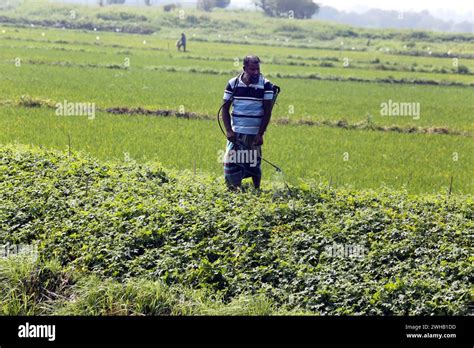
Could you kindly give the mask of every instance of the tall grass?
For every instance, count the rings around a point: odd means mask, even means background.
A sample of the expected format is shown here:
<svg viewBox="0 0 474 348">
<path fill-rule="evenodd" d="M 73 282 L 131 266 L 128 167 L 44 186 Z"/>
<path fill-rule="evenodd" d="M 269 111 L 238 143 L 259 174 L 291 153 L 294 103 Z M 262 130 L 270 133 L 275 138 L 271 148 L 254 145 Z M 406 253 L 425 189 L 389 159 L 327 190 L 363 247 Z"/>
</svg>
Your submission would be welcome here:
<svg viewBox="0 0 474 348">
<path fill-rule="evenodd" d="M 122 282 L 109 278 L 103 278 L 93 274 L 82 274 L 71 270 L 67 271 L 56 261 L 39 261 L 25 254 L 0 258 L 0 315 L 16 316 L 21 315 L 63 315 L 110 316 L 197 315 L 257 315 L 281 315 L 312 314 L 301 310 L 288 310 L 276 307 L 272 301 L 263 294 L 255 296 L 242 295 L 226 302 L 220 295 L 204 290 L 194 290 L 179 286 L 168 286 L 161 281 L 142 278 L 135 278 Z"/>
</svg>

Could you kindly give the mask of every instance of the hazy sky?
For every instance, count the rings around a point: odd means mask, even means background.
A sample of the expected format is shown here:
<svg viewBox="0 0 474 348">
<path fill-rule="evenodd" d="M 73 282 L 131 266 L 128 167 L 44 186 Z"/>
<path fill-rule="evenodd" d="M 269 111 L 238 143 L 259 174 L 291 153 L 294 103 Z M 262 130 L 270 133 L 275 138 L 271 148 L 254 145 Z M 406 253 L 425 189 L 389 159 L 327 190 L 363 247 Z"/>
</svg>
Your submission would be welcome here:
<svg viewBox="0 0 474 348">
<path fill-rule="evenodd" d="M 458 12 L 474 12 L 474 0 L 407 0 L 386 1 L 374 0 L 317 0 L 314 2 L 324 5 L 334 7 L 341 10 L 342 9 L 368 8 L 370 7 L 374 8 L 398 10 L 402 10 L 406 11 L 411 10 L 419 11 L 425 9 L 443 9 Z M 237 4 L 249 4 L 253 2 L 252 0 L 231 0 L 232 3 Z"/>
</svg>

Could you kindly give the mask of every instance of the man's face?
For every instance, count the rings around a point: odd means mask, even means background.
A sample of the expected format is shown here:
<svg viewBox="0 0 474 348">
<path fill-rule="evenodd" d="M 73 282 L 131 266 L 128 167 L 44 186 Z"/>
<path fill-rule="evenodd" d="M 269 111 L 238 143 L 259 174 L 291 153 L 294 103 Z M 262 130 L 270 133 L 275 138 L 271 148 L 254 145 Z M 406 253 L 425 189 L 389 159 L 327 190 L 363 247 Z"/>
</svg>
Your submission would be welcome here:
<svg viewBox="0 0 474 348">
<path fill-rule="evenodd" d="M 260 67 L 259 63 L 250 62 L 248 66 L 244 68 L 244 70 L 247 75 L 247 77 L 250 82 L 250 83 L 254 84 L 258 83 L 260 74 Z"/>
</svg>

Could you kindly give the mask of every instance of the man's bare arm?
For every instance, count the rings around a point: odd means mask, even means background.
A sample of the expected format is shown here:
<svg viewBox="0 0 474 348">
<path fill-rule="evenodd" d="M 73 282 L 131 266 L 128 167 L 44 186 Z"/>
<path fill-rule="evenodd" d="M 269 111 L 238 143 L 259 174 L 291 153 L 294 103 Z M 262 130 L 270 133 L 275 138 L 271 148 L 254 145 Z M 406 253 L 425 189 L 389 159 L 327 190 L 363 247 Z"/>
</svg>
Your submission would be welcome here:
<svg viewBox="0 0 474 348">
<path fill-rule="evenodd" d="M 271 118 L 272 108 L 272 104 L 273 104 L 272 100 L 264 100 L 263 104 L 264 112 L 263 118 L 262 121 L 258 134 L 262 136 L 263 136 L 269 123 Z"/>
<path fill-rule="evenodd" d="M 235 134 L 232 129 L 231 125 L 230 112 L 230 102 L 228 102 L 223 106 L 222 111 L 222 116 L 224 124 L 226 131 L 226 136 L 229 141 L 234 142 L 235 142 Z"/>
</svg>

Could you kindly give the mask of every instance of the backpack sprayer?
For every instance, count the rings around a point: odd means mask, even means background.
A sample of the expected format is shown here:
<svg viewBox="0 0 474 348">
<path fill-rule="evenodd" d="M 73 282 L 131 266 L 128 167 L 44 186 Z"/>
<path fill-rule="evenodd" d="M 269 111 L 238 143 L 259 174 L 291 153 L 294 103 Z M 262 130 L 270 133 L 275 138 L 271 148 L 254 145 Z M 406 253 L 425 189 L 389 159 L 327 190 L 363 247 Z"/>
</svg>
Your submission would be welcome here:
<svg viewBox="0 0 474 348">
<path fill-rule="evenodd" d="M 217 114 L 217 120 L 221 131 L 226 138 L 227 138 L 226 132 L 224 130 L 221 124 L 220 117 L 223 108 L 229 103 L 233 101 L 239 79 L 243 74 L 243 72 L 237 76 L 236 80 L 232 89 L 232 93 L 229 99 L 225 101 L 220 107 Z M 279 86 L 273 85 L 272 87 L 274 94 L 272 102 L 272 109 L 276 102 L 278 96 L 281 90 Z M 278 172 L 283 173 L 282 169 L 278 166 L 269 161 L 262 157 L 257 154 L 257 157 L 264 161 L 273 167 Z M 236 144 L 248 150 L 249 150 L 247 146 L 241 142 L 237 142 Z M 291 193 L 291 190 L 285 180 L 283 180 L 287 188 Z M 245 170 L 246 170 L 244 166 L 240 166 Z"/>
</svg>

